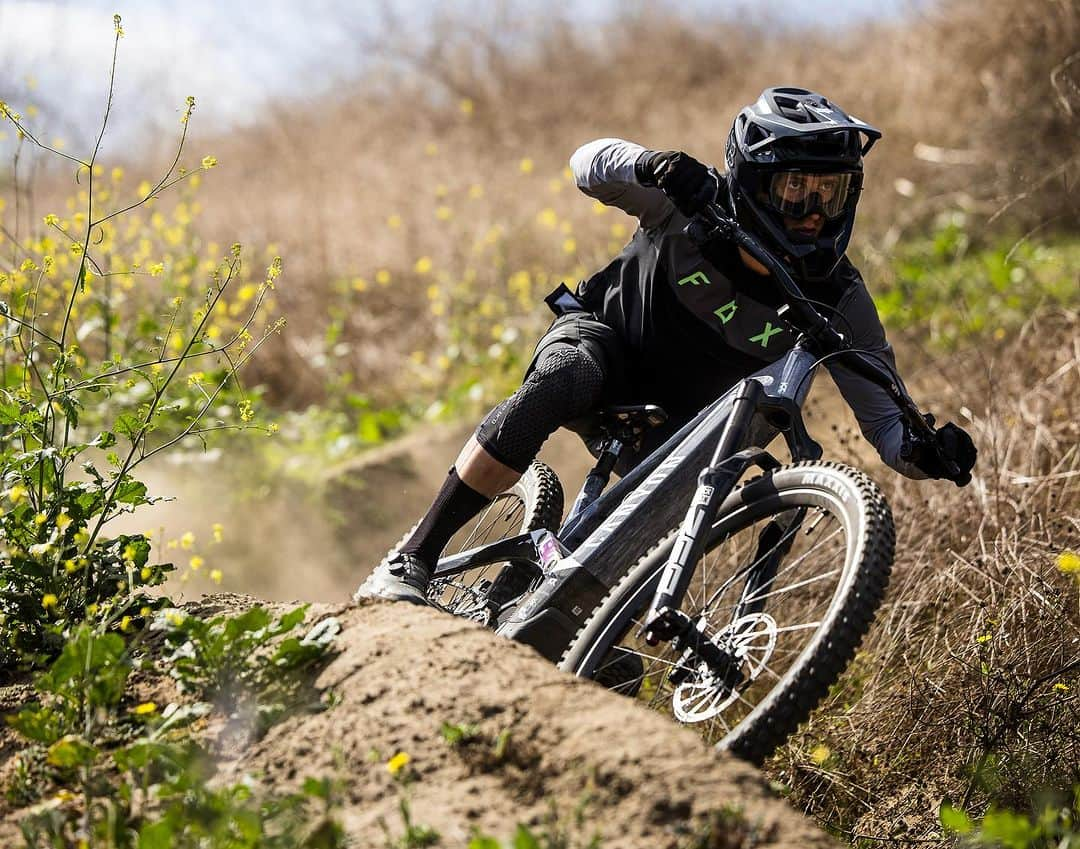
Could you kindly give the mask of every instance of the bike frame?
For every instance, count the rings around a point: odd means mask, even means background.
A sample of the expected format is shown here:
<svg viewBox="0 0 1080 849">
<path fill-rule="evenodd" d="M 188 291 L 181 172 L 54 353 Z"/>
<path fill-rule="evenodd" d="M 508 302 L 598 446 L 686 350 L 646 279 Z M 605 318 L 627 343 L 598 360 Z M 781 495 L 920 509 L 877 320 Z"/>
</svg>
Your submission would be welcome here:
<svg viewBox="0 0 1080 849">
<path fill-rule="evenodd" d="M 749 376 L 708 406 L 594 502 L 583 505 L 557 533 L 543 530 L 522 534 L 440 560 L 432 579 L 447 578 L 488 564 L 506 561 L 530 562 L 542 569 L 543 581 L 521 599 L 509 617 L 496 628 L 500 634 L 535 647 L 543 655 L 556 662 L 594 608 L 625 573 L 657 541 L 678 528 L 683 518 L 715 511 L 751 464 L 773 469 L 780 464 L 763 450 L 781 433 L 785 436 L 793 461 L 820 458 L 822 449 L 807 434 L 800 413 L 816 372 L 817 357 L 799 343 L 778 360 Z M 707 488 L 710 502 L 691 499 L 696 485 L 699 494 Z M 706 543 L 698 525 L 693 536 Z"/>
</svg>

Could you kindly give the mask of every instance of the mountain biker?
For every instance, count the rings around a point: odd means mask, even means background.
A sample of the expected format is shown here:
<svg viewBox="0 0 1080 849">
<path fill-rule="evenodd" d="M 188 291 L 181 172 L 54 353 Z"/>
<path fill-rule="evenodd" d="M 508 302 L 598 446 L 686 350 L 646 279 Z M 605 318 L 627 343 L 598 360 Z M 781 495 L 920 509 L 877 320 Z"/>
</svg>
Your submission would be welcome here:
<svg viewBox="0 0 1080 849">
<path fill-rule="evenodd" d="M 598 139 L 579 148 L 569 162 L 579 188 L 587 195 L 637 217 L 641 226 L 613 262 L 571 291 L 562 285 L 546 299 L 557 318 L 539 341 L 521 387 L 488 414 L 461 451 L 427 514 L 398 550 L 392 551 L 357 591 L 357 598 L 372 596 L 423 604 L 433 567 L 450 537 L 526 471 L 545 440 L 561 425 L 587 432 L 588 414 L 607 404 L 653 403 L 670 415 L 665 426 L 648 431 L 637 451 L 619 461 L 622 474 L 736 382 L 785 354 L 796 340 L 777 313 L 784 300 L 764 267 L 742 249 L 726 244 L 699 249 L 684 231 L 691 217 L 709 203 L 718 203 L 788 266 L 801 287 L 853 347 L 874 351 L 895 370 L 893 353 L 861 276 L 845 255 L 862 186 L 862 159 L 881 133 L 814 92 L 799 88 L 770 88 L 736 116 L 726 144 L 726 174 L 722 175 L 682 151 L 652 151 L 621 139 Z M 884 390 L 851 372 L 838 360 L 825 362 L 866 437 L 889 466 L 909 478 L 946 478 L 967 485 L 977 452 L 968 434 L 952 422 L 937 430 L 937 446 L 912 444 L 899 412 Z M 953 460 L 960 472 L 950 476 L 941 457 Z"/>
</svg>

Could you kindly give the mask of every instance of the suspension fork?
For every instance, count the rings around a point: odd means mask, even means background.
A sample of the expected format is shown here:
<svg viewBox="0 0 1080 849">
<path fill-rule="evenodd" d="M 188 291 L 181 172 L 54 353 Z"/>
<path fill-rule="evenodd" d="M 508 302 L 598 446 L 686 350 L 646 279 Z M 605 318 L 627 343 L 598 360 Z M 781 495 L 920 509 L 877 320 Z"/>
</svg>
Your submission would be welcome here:
<svg viewBox="0 0 1080 849">
<path fill-rule="evenodd" d="M 735 394 L 733 408 L 709 465 L 699 476 L 697 489 L 663 572 L 643 628 L 645 640 L 650 646 L 697 629 L 694 624 L 679 608 L 697 564 L 703 554 L 708 538 L 708 530 L 714 524 L 719 506 L 730 493 L 745 470 L 755 463 L 767 469 L 779 467 L 777 461 L 761 449 L 739 450 L 765 391 L 759 381 L 749 379 L 742 382 Z"/>
</svg>

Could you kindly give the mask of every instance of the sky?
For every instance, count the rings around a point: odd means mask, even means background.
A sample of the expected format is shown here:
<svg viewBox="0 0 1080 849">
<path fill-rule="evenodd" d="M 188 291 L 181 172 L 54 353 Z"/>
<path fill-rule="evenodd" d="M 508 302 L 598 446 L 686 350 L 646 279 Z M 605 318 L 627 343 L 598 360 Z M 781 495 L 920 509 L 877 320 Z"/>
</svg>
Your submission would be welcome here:
<svg viewBox="0 0 1080 849">
<path fill-rule="evenodd" d="M 426 38 L 432 19 L 445 14 L 487 15 L 491 2 L 419 0 L 258 0 L 186 0 L 181 4 L 173 0 L 0 0 L 0 97 L 23 111 L 36 100 L 47 106 L 49 136 L 78 138 L 99 122 L 107 90 L 113 39 L 113 13 L 121 13 L 125 37 L 121 40 L 117 72 L 115 116 L 110 119 L 110 140 L 126 145 L 174 123 L 188 95 L 197 97 L 196 117 L 203 128 L 222 129 L 249 122 L 270 99 L 322 94 L 363 66 L 364 56 L 355 39 L 380 32 L 382 16 L 388 11 L 415 29 L 417 40 Z M 828 8 L 830 26 L 901 15 L 914 0 L 828 0 L 826 7 L 801 0 L 773 0 L 753 6 L 794 23 L 822 23 L 822 8 Z M 617 14 L 636 0 L 565 0 L 559 7 L 586 30 Z M 750 6 L 750 0 L 679 0 L 679 10 L 708 16 Z M 541 19 L 550 7 L 550 0 L 510 0 L 517 15 Z"/>
</svg>

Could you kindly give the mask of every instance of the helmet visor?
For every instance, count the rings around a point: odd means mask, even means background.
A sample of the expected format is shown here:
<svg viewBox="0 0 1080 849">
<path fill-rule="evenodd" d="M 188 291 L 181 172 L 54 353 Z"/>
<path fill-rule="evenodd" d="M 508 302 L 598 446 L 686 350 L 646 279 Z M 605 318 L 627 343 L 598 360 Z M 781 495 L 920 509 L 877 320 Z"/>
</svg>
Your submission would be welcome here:
<svg viewBox="0 0 1080 849">
<path fill-rule="evenodd" d="M 810 173 L 795 170 L 777 172 L 771 175 L 768 183 L 766 200 L 772 208 L 786 216 L 801 219 L 817 211 L 829 219 L 839 217 L 845 208 L 852 182 L 853 174 L 841 172 L 831 173 Z"/>
</svg>

